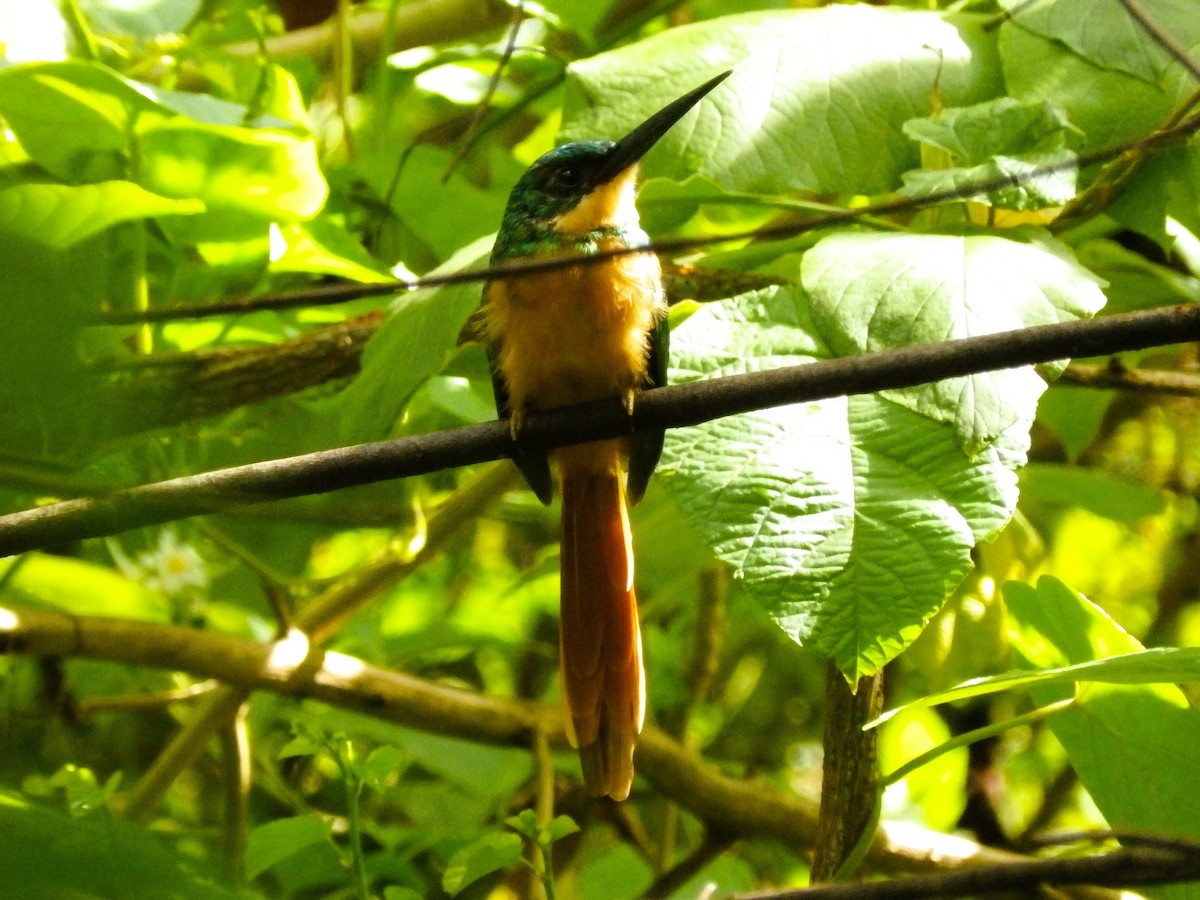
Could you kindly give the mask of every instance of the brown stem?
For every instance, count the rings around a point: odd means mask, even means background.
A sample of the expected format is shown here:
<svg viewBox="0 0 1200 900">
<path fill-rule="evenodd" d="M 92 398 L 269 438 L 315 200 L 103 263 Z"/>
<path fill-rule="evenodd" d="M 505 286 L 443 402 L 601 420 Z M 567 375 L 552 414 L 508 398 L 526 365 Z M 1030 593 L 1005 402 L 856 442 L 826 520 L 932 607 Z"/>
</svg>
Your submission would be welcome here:
<svg viewBox="0 0 1200 900">
<path fill-rule="evenodd" d="M 823 778 L 819 819 L 811 876 L 813 882 L 830 881 L 847 860 L 866 829 L 873 824 L 878 793 L 877 748 L 878 733 L 875 729 L 864 731 L 863 726 L 882 712 L 883 692 L 883 672 L 860 679 L 852 688 L 834 663 L 830 661 L 826 675 L 826 717 L 823 741 Z"/>
<path fill-rule="evenodd" d="M 248 833 L 248 803 L 251 775 L 249 737 L 243 705 L 238 714 L 221 730 L 221 777 L 225 800 L 222 833 L 223 855 L 229 882 L 236 886 L 243 881 Z"/>
</svg>

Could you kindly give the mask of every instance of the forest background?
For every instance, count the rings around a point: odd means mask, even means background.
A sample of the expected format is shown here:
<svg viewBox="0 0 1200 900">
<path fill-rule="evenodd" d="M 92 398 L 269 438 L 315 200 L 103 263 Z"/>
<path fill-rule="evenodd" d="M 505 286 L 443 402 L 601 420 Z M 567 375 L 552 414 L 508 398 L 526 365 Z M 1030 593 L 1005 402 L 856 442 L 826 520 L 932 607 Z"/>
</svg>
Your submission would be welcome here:
<svg viewBox="0 0 1200 900">
<path fill-rule="evenodd" d="M 1188 0 L 1067 0 L 875 4 L 435 0 L 266 6 L 253 0 L 47 0 L 0 4 L 0 554 L 0 864 L 13 897 L 727 897 L 855 877 L 902 879 L 962 895 L 1056 883 L 1160 882 L 1148 896 L 1193 897 L 1200 824 L 1199 653 L 1200 314 L 1200 21 Z M 485 356 L 470 329 L 494 232 L 515 178 L 556 141 L 622 134 L 658 107 L 729 67 L 734 73 L 647 156 L 638 207 L 668 271 L 674 385 L 639 403 L 633 426 L 671 426 L 660 471 L 633 517 L 651 710 L 629 802 L 596 801 L 584 793 L 556 704 L 557 522 L 500 458 L 512 448 L 495 415 Z M 553 444 L 628 428 L 614 403 L 531 420 L 531 438 Z"/>
</svg>

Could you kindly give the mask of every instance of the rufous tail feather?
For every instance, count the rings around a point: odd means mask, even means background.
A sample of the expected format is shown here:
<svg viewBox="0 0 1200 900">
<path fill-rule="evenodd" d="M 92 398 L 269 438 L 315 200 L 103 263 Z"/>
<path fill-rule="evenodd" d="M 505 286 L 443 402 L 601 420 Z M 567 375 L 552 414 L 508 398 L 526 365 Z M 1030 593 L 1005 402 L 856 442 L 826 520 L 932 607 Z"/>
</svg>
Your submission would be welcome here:
<svg viewBox="0 0 1200 900">
<path fill-rule="evenodd" d="M 633 752 L 642 726 L 645 704 L 640 630 L 633 584 L 633 557 L 623 478 L 619 471 L 572 471 L 565 466 L 561 473 L 562 497 L 560 663 L 561 679 L 568 712 L 568 734 L 579 751 L 585 783 L 592 793 L 623 800 L 628 796 L 633 778 Z"/>
</svg>

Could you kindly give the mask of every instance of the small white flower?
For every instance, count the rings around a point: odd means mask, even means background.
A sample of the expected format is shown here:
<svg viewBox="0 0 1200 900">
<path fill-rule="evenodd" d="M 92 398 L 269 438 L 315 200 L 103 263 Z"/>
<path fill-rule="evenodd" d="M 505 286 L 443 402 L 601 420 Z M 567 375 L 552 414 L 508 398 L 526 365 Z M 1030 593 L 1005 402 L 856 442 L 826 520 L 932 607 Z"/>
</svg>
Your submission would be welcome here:
<svg viewBox="0 0 1200 900">
<path fill-rule="evenodd" d="M 113 541 L 109 541 L 109 549 L 120 571 L 129 579 L 141 582 L 148 589 L 161 592 L 176 598 L 191 589 L 202 589 L 208 586 L 208 576 L 203 559 L 191 545 L 181 543 L 177 534 L 172 529 L 164 529 L 160 534 L 157 548 L 141 554 L 132 562 Z"/>
</svg>

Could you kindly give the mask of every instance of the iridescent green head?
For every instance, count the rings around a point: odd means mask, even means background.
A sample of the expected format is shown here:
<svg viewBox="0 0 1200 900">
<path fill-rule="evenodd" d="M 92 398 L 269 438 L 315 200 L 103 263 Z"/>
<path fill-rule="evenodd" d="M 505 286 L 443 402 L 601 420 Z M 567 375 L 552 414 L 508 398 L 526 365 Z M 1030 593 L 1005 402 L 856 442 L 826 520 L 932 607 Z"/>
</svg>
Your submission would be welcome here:
<svg viewBox="0 0 1200 900">
<path fill-rule="evenodd" d="M 637 228 L 637 217 L 631 201 L 637 163 L 682 116 L 730 74 L 728 70 L 662 108 L 619 141 L 597 140 L 569 143 L 545 153 L 520 177 L 509 198 L 493 257 L 494 261 L 537 252 L 547 235 L 583 236 L 598 229 Z"/>
</svg>

